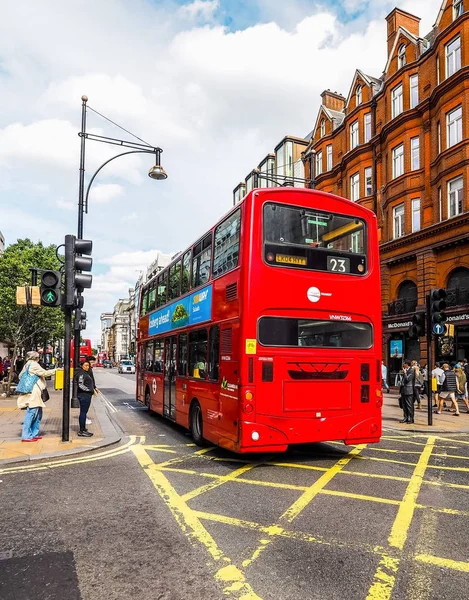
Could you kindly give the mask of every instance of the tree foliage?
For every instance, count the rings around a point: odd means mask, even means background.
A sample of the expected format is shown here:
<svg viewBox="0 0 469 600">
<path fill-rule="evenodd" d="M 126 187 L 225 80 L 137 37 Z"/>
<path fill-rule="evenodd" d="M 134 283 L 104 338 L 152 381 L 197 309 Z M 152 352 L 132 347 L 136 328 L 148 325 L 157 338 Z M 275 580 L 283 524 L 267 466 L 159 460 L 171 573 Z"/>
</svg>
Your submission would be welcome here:
<svg viewBox="0 0 469 600">
<path fill-rule="evenodd" d="M 64 321 L 62 311 L 57 308 L 20 306 L 16 304 L 16 290 L 17 286 L 31 285 L 31 268 L 60 270 L 61 265 L 56 256 L 56 248 L 52 245 L 45 247 L 41 242 L 35 243 L 28 239 L 22 239 L 7 247 L 4 253 L 0 258 L 0 339 L 11 342 L 15 348 L 35 349 L 42 346 L 46 343 L 62 338 L 64 334 Z"/>
</svg>

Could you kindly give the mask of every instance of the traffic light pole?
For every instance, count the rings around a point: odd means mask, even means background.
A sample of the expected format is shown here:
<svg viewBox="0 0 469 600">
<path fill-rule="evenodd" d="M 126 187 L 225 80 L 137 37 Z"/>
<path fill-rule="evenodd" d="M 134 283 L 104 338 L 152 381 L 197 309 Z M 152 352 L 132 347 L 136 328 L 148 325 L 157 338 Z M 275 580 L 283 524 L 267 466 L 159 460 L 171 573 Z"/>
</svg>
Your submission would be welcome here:
<svg viewBox="0 0 469 600">
<path fill-rule="evenodd" d="M 426 319 L 427 329 L 426 334 L 427 356 L 427 390 L 428 404 L 427 408 L 428 418 L 428 425 L 433 426 L 432 393 L 432 376 L 431 376 L 433 364 L 432 349 L 432 335 L 431 298 L 430 294 L 426 294 Z"/>
<path fill-rule="evenodd" d="M 63 394 L 63 410 L 62 433 L 62 442 L 69 442 L 70 412 L 70 359 L 71 331 L 72 309 L 68 306 L 64 306 L 65 320 L 64 351 L 64 371 Z"/>
</svg>

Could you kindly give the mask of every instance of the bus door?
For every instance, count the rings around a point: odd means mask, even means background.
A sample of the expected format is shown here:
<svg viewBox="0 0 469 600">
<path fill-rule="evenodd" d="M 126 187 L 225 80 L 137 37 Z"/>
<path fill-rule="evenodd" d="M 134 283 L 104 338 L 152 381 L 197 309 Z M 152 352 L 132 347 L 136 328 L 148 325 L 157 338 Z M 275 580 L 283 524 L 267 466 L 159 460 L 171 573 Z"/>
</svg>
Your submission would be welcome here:
<svg viewBox="0 0 469 600">
<path fill-rule="evenodd" d="M 138 353 L 138 364 L 139 368 L 138 369 L 137 390 L 138 398 L 143 401 L 145 392 L 144 378 L 145 374 L 146 364 L 145 346 L 143 344 L 139 346 Z"/>
<path fill-rule="evenodd" d="M 175 420 L 176 414 L 176 374 L 177 340 L 176 335 L 165 339 L 165 358 L 164 381 L 163 415 Z"/>
</svg>

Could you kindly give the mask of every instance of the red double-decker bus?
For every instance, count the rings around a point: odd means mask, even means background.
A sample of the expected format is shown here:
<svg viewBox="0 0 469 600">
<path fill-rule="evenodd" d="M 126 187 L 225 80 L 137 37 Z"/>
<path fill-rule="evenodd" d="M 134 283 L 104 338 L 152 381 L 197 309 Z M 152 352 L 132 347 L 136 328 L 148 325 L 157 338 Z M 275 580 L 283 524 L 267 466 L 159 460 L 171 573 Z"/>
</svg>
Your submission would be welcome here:
<svg viewBox="0 0 469 600">
<path fill-rule="evenodd" d="M 284 451 L 291 444 L 342 439 L 346 444 L 378 442 L 381 434 L 381 299 L 376 214 L 348 200 L 322 192 L 292 188 L 271 188 L 252 191 L 210 230 L 142 288 L 138 335 L 137 398 L 149 408 L 190 429 L 197 445 L 208 441 L 237 452 Z"/>
<path fill-rule="evenodd" d="M 92 347 L 91 340 L 89 339 L 84 339 L 80 340 L 80 361 L 87 357 L 92 355 Z M 74 341 L 72 338 L 71 343 L 70 349 L 71 355 L 71 359 L 73 362 L 74 350 Z"/>
</svg>

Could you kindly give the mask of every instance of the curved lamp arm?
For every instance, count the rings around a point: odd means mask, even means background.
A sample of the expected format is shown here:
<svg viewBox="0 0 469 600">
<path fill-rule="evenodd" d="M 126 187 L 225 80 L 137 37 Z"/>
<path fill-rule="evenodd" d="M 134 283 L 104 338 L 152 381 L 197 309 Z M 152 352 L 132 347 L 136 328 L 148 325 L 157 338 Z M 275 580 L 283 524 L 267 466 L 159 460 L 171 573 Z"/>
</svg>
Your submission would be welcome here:
<svg viewBox="0 0 469 600">
<path fill-rule="evenodd" d="M 159 167 L 160 159 L 160 153 L 157 148 L 150 150 L 134 150 L 125 152 L 112 157 L 101 165 L 96 171 L 93 175 L 87 187 L 85 199 L 84 211 L 87 215 L 88 211 L 88 198 L 90 189 L 93 182 L 98 173 L 100 172 L 103 167 L 113 160 L 119 157 L 135 153 L 148 153 L 156 155 L 156 163 Z"/>
</svg>

